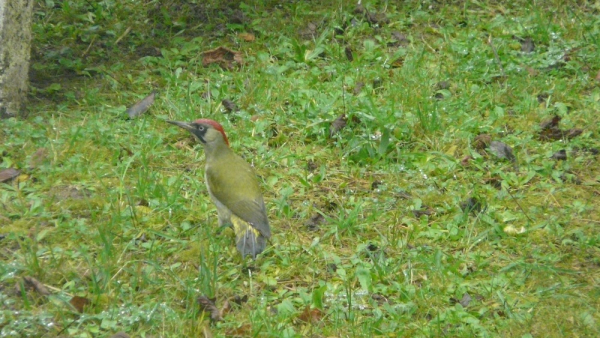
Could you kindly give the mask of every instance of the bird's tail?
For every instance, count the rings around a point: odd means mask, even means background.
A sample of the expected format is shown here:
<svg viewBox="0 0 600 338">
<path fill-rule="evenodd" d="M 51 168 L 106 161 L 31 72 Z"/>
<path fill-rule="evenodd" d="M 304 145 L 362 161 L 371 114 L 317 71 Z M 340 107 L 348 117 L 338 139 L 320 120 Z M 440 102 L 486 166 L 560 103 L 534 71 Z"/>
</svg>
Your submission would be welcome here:
<svg viewBox="0 0 600 338">
<path fill-rule="evenodd" d="M 243 257 L 250 255 L 254 258 L 264 250 L 266 246 L 266 238 L 260 234 L 261 233 L 249 224 L 236 216 L 232 215 L 231 219 L 236 237 L 236 247 Z"/>
</svg>

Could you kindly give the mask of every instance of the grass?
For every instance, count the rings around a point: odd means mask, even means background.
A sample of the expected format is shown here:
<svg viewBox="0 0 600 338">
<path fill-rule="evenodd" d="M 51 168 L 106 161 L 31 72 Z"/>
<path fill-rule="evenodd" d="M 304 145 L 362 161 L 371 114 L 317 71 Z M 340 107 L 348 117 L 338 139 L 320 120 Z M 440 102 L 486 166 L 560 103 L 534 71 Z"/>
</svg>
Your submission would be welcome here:
<svg viewBox="0 0 600 338">
<path fill-rule="evenodd" d="M 511 5 L 494 2 L 414 3 L 364 2 L 371 13 L 383 13 L 389 21 L 354 13 L 354 2 L 263 2 L 256 4 L 230 2 L 110 2 L 38 1 L 35 8 L 32 89 L 27 118 L 1 121 L 0 168 L 18 168 L 22 175 L 0 185 L 0 300 L 0 337 L 105 337 L 121 331 L 135 337 L 232 336 L 314 337 L 429 336 L 598 336 L 600 322 L 598 168 L 600 88 L 596 75 L 600 59 L 597 9 L 593 4 L 519 1 Z M 262 181 L 274 235 L 267 251 L 255 261 L 241 261 L 230 229 L 218 234 L 216 214 L 203 184 L 203 151 L 186 133 L 163 122 L 168 119 L 189 120 L 207 116 L 224 124 L 233 149 L 253 164 Z M 203 67 L 201 52 L 223 45 L 241 52 L 245 63 L 228 71 L 215 65 Z M 538 123 L 558 113 L 561 128 L 582 128 L 578 138 L 540 141 Z M 513 148 L 517 160 L 515 165 L 476 148 L 475 137 L 483 132 Z M 151 109 L 138 119 L 128 120 L 123 111 L 155 89 L 160 93 Z M 222 321 L 211 323 L 196 301 L 200 295 L 215 297 L 218 308 L 229 302 Z M 33 277 L 51 290 L 48 297 L 25 284 L 23 277 Z M 348 125 L 330 138 L 331 121 L 346 113 Z M 241 110 L 224 115 L 223 99 L 233 100 Z M 70 304 L 76 295 L 89 301 L 81 313 Z M 522 52 L 522 39 L 529 37 L 536 43 L 532 53 Z M 468 212 L 461 207 L 470 197 L 479 206 Z M 557 162 L 551 156 L 564 148 L 568 159 Z M 256 40 L 246 42 L 240 33 L 252 33 Z M 350 46 L 354 61 L 347 60 L 345 48 Z"/>
</svg>

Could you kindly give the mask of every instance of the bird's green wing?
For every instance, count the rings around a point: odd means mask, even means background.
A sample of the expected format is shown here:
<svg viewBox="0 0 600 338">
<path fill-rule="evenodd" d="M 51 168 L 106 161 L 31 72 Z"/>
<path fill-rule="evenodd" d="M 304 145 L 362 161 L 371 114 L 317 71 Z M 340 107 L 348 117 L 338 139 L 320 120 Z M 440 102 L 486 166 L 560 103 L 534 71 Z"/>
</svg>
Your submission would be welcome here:
<svg viewBox="0 0 600 338">
<path fill-rule="evenodd" d="M 264 203 L 257 178 L 250 165 L 237 155 L 229 158 L 227 165 L 207 166 L 206 171 L 206 175 L 207 183 L 211 192 L 216 199 L 230 210 L 234 215 L 247 222 L 260 232 L 265 238 L 270 238 L 271 234 Z M 216 168 L 223 168 L 223 170 L 216 170 Z"/>
</svg>

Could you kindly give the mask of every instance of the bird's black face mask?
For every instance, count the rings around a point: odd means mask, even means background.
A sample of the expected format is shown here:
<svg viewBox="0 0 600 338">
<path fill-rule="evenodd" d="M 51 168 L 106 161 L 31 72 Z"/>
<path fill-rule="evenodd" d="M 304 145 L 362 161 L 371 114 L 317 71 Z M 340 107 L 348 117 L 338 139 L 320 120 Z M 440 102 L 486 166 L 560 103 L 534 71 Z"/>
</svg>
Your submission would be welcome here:
<svg viewBox="0 0 600 338">
<path fill-rule="evenodd" d="M 208 127 L 202 124 L 193 123 L 190 125 L 194 128 L 190 130 L 197 139 L 204 144 L 206 144 L 205 137 L 204 137 L 208 131 Z"/>
</svg>

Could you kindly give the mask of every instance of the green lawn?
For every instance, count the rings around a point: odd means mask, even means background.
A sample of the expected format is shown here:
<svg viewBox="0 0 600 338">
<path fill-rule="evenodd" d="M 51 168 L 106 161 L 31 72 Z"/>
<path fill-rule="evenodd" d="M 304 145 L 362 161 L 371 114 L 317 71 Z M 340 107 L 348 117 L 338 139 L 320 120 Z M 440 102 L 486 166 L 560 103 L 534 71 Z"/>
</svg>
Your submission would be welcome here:
<svg viewBox="0 0 600 338">
<path fill-rule="evenodd" d="M 503 2 L 365 1 L 357 10 L 355 1 L 128 1 L 45 1 L 36 1 L 30 101 L 25 118 L 0 120 L 0 170 L 19 169 L 21 174 L 0 184 L 0 337 L 109 337 L 120 330 L 133 337 L 475 337 L 600 337 L 600 140 L 600 4 L 592 2 L 530 1 Z M 232 149 L 252 163 L 261 179 L 273 235 L 267 250 L 255 260 L 241 260 L 232 230 L 218 230 L 216 213 L 204 184 L 203 150 L 190 135 L 165 120 L 190 121 L 202 117 L 217 120 L 226 128 Z M 154 90 L 159 92 L 150 110 L 131 120 L 124 111 Z M 238 52 L 236 63 L 230 54 L 215 64 L 205 52 L 222 46 Z M 214 298 L 218 313 L 203 312 L 198 297 Z M 556 115 L 560 124 L 541 128 L 540 124 Z M 346 124 L 341 128 L 330 127 L 344 113 Z"/>
</svg>

